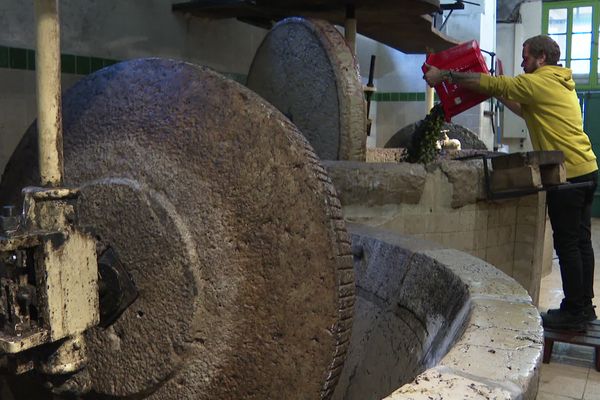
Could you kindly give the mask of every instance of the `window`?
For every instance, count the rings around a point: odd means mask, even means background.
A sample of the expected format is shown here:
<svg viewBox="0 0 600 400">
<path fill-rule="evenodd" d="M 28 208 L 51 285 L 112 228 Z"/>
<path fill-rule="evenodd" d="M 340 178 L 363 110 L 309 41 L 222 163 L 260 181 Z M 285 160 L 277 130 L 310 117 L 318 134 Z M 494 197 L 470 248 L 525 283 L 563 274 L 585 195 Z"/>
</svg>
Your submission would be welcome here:
<svg viewBox="0 0 600 400">
<path fill-rule="evenodd" d="M 543 31 L 550 36 L 559 44 L 561 51 L 560 63 L 572 69 L 574 79 L 578 85 L 578 89 L 585 89 L 600 88 L 600 72 L 598 67 L 600 50 L 598 38 L 600 30 L 599 23 L 600 1 L 596 0 L 591 2 L 568 1 L 552 2 L 543 2 Z"/>
</svg>

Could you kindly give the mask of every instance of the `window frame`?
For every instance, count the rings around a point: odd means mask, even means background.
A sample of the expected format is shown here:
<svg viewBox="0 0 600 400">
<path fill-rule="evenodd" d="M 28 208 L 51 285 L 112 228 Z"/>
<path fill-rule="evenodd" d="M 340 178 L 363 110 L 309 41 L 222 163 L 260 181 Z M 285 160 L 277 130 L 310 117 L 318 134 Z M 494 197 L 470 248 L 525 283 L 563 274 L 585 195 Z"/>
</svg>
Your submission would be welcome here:
<svg viewBox="0 0 600 400">
<path fill-rule="evenodd" d="M 573 9 L 581 7 L 592 7 L 592 33 L 590 59 L 590 76 L 587 84 L 581 83 L 577 83 L 577 89 L 583 89 L 587 90 L 594 89 L 600 89 L 600 78 L 598 77 L 599 69 L 599 54 L 598 50 L 600 11 L 600 0 L 589 0 L 587 1 L 544 1 L 542 5 L 542 33 L 548 35 L 549 11 L 553 9 L 567 9 L 566 53 L 564 56 L 565 62 L 564 66 L 570 68 L 571 62 L 571 46 L 573 35 Z"/>
</svg>

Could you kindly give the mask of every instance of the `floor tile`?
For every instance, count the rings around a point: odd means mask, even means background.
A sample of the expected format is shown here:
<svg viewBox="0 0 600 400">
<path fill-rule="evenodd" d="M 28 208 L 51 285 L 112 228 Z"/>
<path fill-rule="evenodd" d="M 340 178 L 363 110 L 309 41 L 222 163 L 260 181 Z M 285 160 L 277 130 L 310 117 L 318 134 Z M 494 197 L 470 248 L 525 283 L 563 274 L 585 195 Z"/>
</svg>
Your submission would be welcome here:
<svg viewBox="0 0 600 400">
<path fill-rule="evenodd" d="M 591 368 L 588 376 L 588 380 L 599 382 L 600 382 L 600 372 L 595 370 L 595 368 Z"/>
<path fill-rule="evenodd" d="M 594 380 L 588 380 L 586 386 L 583 399 L 586 400 L 600 400 L 600 380 L 592 381 Z"/>
<path fill-rule="evenodd" d="M 583 397 L 584 392 L 588 375 L 589 368 L 585 368 L 556 362 L 552 362 L 549 364 L 542 364 L 541 370 L 539 391 L 579 399 Z"/>
<path fill-rule="evenodd" d="M 593 349 L 589 347 L 572 345 L 563 343 L 555 343 L 553 353 L 550 364 L 542 364 L 541 370 L 540 383 L 537 400 L 562 400 L 569 399 L 600 400 L 600 372 L 595 370 Z M 553 261 L 552 273 L 542 279 L 540 291 L 539 307 L 540 311 L 545 311 L 549 308 L 558 307 L 562 298 L 562 286 L 558 262 L 555 257 Z M 600 218 L 592 218 L 592 237 L 595 254 L 600 256 Z M 600 268 L 596 268 L 594 284 L 596 292 L 600 293 Z M 600 297 L 595 297 L 594 302 L 600 312 Z"/>
<path fill-rule="evenodd" d="M 538 394 L 536 398 L 536 400 L 581 400 L 571 397 L 564 396 L 543 392 L 538 392 Z"/>
</svg>

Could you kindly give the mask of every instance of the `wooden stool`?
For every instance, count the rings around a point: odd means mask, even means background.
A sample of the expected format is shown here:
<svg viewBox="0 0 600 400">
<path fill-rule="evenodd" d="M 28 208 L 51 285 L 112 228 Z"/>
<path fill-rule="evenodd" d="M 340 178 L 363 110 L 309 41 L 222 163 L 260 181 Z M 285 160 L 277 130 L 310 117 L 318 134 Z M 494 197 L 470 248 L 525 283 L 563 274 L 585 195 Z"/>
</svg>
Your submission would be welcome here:
<svg viewBox="0 0 600 400">
<path fill-rule="evenodd" d="M 600 320 L 596 320 L 588 323 L 586 332 L 578 332 L 548 329 L 544 329 L 544 342 L 543 363 L 549 363 L 551 358 L 553 347 L 555 341 L 593 347 L 594 349 L 594 361 L 596 370 L 600 371 Z"/>
</svg>

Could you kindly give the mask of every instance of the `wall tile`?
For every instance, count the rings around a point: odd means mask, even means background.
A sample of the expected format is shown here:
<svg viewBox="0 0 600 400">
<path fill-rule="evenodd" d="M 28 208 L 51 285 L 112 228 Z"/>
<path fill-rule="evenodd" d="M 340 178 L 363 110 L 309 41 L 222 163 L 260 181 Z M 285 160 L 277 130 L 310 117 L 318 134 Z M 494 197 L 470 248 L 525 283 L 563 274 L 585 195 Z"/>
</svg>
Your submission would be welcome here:
<svg viewBox="0 0 600 400">
<path fill-rule="evenodd" d="M 25 49 L 15 48 L 10 48 L 9 51 L 10 68 L 17 69 L 27 69 L 27 54 Z"/>
<path fill-rule="evenodd" d="M 472 255 L 482 260 L 485 260 L 486 254 L 486 250 L 481 248 L 480 249 L 472 250 L 474 251 L 470 252 Z"/>
<path fill-rule="evenodd" d="M 27 69 L 32 71 L 35 70 L 36 62 L 35 51 L 33 50 L 27 50 Z"/>
<path fill-rule="evenodd" d="M 476 215 L 475 227 L 473 227 L 477 230 L 487 230 L 488 224 L 488 211 L 486 208 L 482 207 L 477 210 Z"/>
<path fill-rule="evenodd" d="M 424 92 L 375 92 L 370 100 L 380 102 L 405 102 L 412 101 L 410 102 L 419 101 L 425 101 L 426 96 Z"/>
<path fill-rule="evenodd" d="M 405 234 L 422 234 L 426 233 L 431 232 L 431 219 L 429 216 L 419 215 L 407 215 L 404 217 L 405 227 Z"/>
<path fill-rule="evenodd" d="M 537 207 L 529 206 L 519 206 L 517 212 L 517 220 L 519 223 L 532 224 L 536 224 L 537 220 Z"/>
<path fill-rule="evenodd" d="M 523 243 L 535 243 L 538 238 L 536 237 L 537 231 L 537 226 L 528 224 L 517 224 L 516 229 L 516 234 L 515 241 Z"/>
<path fill-rule="evenodd" d="M 61 72 L 65 74 L 73 74 L 86 75 L 107 66 L 117 63 L 117 60 L 66 54 L 61 54 Z M 35 50 L 0 46 L 0 68 L 35 70 L 36 66 L 36 59 Z"/>
<path fill-rule="evenodd" d="M 510 244 L 514 243 L 515 235 L 515 229 L 514 225 L 509 225 L 511 226 L 504 226 L 497 228 L 498 235 L 497 240 L 497 245 L 503 245 Z"/>
<path fill-rule="evenodd" d="M 503 225 L 503 222 L 501 216 L 502 211 L 500 207 L 491 207 L 488 212 L 488 228 L 496 228 Z"/>
<path fill-rule="evenodd" d="M 487 229 L 483 230 L 475 230 L 474 242 L 473 246 L 475 251 L 483 250 L 484 256 L 485 254 L 485 249 L 487 246 L 487 239 L 488 233 Z"/>
<path fill-rule="evenodd" d="M 8 47 L 0 46 L 0 68 L 8 68 L 9 66 L 9 49 Z"/>
<path fill-rule="evenodd" d="M 512 265 L 513 257 L 513 244 L 496 246 L 492 245 L 487 248 L 487 261 L 496 266 L 501 265 L 508 263 Z"/>
<path fill-rule="evenodd" d="M 76 72 L 76 68 L 75 55 L 63 54 L 61 56 L 61 71 L 64 73 L 71 74 L 75 74 Z"/>
<path fill-rule="evenodd" d="M 91 57 L 90 60 L 90 72 L 94 72 L 104 67 L 103 60 L 104 59 L 93 57 Z"/>
<path fill-rule="evenodd" d="M 533 206 L 537 207 L 538 203 L 538 198 L 537 194 L 533 194 L 535 195 L 524 196 L 519 198 L 519 205 L 526 206 Z"/>
<path fill-rule="evenodd" d="M 450 212 L 448 213 L 443 213 L 437 214 L 435 221 L 434 227 L 436 232 L 445 233 L 455 232 L 459 231 L 460 214 L 457 212 Z"/>
<path fill-rule="evenodd" d="M 522 260 L 532 260 L 534 259 L 534 255 L 535 249 L 533 245 L 534 244 L 526 243 L 521 243 L 517 242 L 516 244 L 515 242 L 514 249 L 515 259 Z"/>
<path fill-rule="evenodd" d="M 503 225 L 513 225 L 516 223 L 517 209 L 518 208 L 511 206 L 507 206 L 509 207 L 504 207 L 500 209 L 499 216 L 500 220 L 499 223 Z"/>
<path fill-rule="evenodd" d="M 76 56 L 75 55 L 76 72 L 77 74 L 82 75 L 86 75 L 90 73 L 91 72 L 90 57 Z"/>
<path fill-rule="evenodd" d="M 443 240 L 443 234 L 439 233 L 427 233 L 429 234 L 425 234 L 424 237 L 427 240 L 429 240 L 439 244 L 444 245 Z"/>
<path fill-rule="evenodd" d="M 455 249 L 467 252 L 473 251 L 474 247 L 474 243 L 475 231 L 470 231 L 468 232 L 456 232 L 443 234 L 443 244 Z"/>
<path fill-rule="evenodd" d="M 462 231 L 470 231 L 474 230 L 476 225 L 477 211 L 460 209 L 459 214 L 460 216 L 459 221 L 459 225 L 458 229 Z"/>
</svg>

